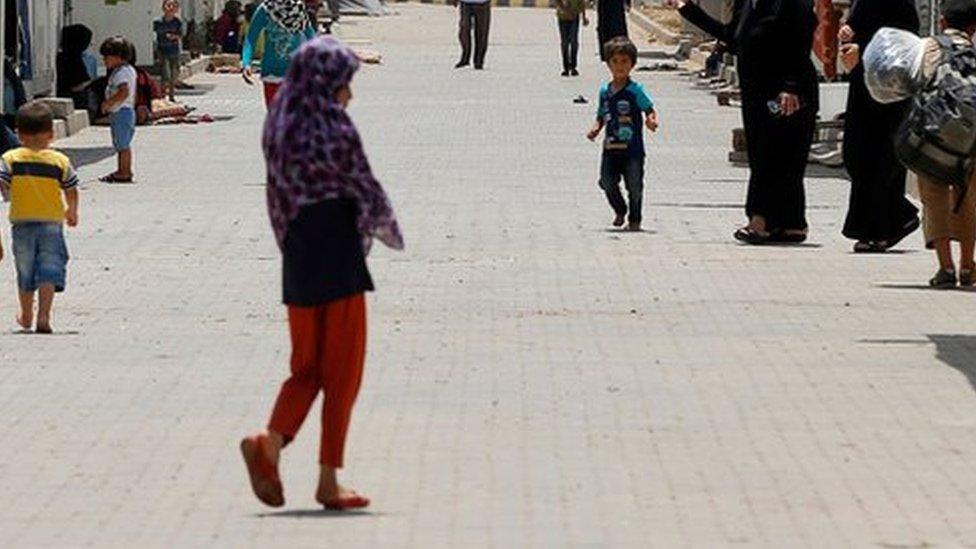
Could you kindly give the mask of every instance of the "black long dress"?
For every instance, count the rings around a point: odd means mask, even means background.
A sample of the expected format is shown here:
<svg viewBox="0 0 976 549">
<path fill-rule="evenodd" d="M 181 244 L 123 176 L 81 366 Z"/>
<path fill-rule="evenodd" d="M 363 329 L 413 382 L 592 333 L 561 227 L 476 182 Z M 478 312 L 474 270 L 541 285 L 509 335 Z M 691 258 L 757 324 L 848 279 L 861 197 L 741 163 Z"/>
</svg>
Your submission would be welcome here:
<svg viewBox="0 0 976 549">
<path fill-rule="evenodd" d="M 630 0 L 597 0 L 597 27 L 599 42 L 601 59 L 605 61 L 604 50 L 603 46 L 610 40 L 619 36 L 628 36 L 626 17 L 626 8 L 630 6 Z"/>
<path fill-rule="evenodd" d="M 804 177 L 819 105 L 817 73 L 811 58 L 812 42 L 817 23 L 812 0 L 735 0 L 732 22 L 724 24 L 711 17 L 695 4 L 688 2 L 681 10 L 681 16 L 727 45 L 737 55 L 742 99 L 742 110 L 750 168 L 750 176 L 745 215 L 765 217 L 767 231 L 806 230 Z M 790 117 L 774 115 L 767 104 L 783 92 L 795 93 L 800 99 L 801 109 Z"/>
<path fill-rule="evenodd" d="M 865 84 L 863 67 L 858 65 L 851 73 L 845 122 L 844 161 L 852 181 L 848 213 L 843 230 L 844 236 L 861 242 L 898 240 L 918 224 L 917 209 L 905 196 L 906 169 L 896 160 L 893 147 L 893 137 L 908 108 L 908 102 L 886 105 L 875 102 L 870 96 Z M 855 32 L 855 41 L 863 52 L 876 32 L 883 27 L 892 27 L 918 33 L 919 21 L 914 0 L 857 0 L 852 8 L 848 23 Z"/>
</svg>

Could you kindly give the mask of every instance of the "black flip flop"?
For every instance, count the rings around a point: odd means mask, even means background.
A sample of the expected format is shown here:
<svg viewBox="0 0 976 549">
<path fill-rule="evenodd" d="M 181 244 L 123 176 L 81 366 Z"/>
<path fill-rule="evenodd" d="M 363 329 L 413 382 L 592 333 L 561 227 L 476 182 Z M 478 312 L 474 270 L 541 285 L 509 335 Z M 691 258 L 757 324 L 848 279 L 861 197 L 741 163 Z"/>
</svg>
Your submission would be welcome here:
<svg viewBox="0 0 976 549">
<path fill-rule="evenodd" d="M 805 233 L 798 233 L 788 232 L 780 230 L 770 233 L 769 242 L 775 243 L 794 244 L 799 244 L 805 242 L 809 236 Z"/>
<path fill-rule="evenodd" d="M 748 227 L 744 227 L 737 230 L 733 233 L 734 238 L 739 241 L 751 245 L 760 245 L 768 243 L 770 240 L 770 234 L 763 234 Z"/>
<path fill-rule="evenodd" d="M 105 183 L 110 183 L 124 184 L 133 183 L 133 178 L 121 178 L 116 174 L 113 173 L 99 178 L 99 181 Z"/>
</svg>

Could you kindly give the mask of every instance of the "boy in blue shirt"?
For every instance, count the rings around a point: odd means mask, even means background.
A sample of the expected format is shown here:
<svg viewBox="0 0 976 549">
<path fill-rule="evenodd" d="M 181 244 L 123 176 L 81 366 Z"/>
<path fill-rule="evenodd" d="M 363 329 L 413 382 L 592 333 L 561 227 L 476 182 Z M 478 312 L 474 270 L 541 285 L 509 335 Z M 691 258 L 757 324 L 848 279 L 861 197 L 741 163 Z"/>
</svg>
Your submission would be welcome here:
<svg viewBox="0 0 976 549">
<path fill-rule="evenodd" d="M 604 47 L 606 61 L 612 75 L 612 80 L 601 88 L 596 122 L 587 135 L 592 142 L 606 128 L 601 166 L 600 185 L 616 215 L 612 226 L 621 227 L 627 222 L 629 231 L 641 231 L 641 219 L 645 153 L 643 135 L 643 127 L 654 133 L 658 127 L 657 115 L 652 101 L 641 84 L 631 80 L 630 74 L 637 62 L 637 47 L 627 38 L 622 36 L 610 40 Z M 622 177 L 627 188 L 628 200 L 624 200 L 619 185 Z"/>
<path fill-rule="evenodd" d="M 177 15 L 181 6 L 177 0 L 165 0 L 162 5 L 163 17 L 153 22 L 156 36 L 156 46 L 159 58 L 162 65 L 162 77 L 170 101 L 175 101 L 175 90 L 180 80 L 181 69 L 182 38 L 184 30 L 183 23 Z"/>
</svg>

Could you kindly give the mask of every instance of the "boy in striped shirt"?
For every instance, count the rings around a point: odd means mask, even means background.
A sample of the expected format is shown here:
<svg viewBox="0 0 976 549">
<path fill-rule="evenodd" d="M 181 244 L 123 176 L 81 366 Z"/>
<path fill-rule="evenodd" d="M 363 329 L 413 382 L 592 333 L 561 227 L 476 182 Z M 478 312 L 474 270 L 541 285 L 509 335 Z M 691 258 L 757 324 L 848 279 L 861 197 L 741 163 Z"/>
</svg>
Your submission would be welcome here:
<svg viewBox="0 0 976 549">
<path fill-rule="evenodd" d="M 49 107 L 39 101 L 23 105 L 17 115 L 18 134 L 23 146 L 6 152 L 0 160 L 0 191 L 5 199 L 10 201 L 9 219 L 12 225 L 13 249 L 17 277 L 20 307 L 17 322 L 25 331 L 34 327 L 34 300 L 37 293 L 36 333 L 51 334 L 51 312 L 55 293 L 64 291 L 66 284 L 66 268 L 68 257 L 63 230 L 64 223 L 73 228 L 78 222 L 78 179 L 69 159 L 65 155 L 50 148 L 53 137 L 53 113 Z"/>
</svg>

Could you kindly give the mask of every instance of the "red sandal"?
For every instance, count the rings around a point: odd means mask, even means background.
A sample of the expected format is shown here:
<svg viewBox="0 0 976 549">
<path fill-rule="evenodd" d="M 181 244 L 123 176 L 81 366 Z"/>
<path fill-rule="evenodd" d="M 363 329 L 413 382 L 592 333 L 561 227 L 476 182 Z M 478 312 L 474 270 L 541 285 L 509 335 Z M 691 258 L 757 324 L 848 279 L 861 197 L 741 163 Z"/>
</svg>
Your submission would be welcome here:
<svg viewBox="0 0 976 549">
<path fill-rule="evenodd" d="M 277 467 L 268 459 L 265 447 L 267 436 L 263 435 L 258 435 L 244 438 L 240 444 L 241 451 L 246 464 L 252 488 L 255 495 L 260 501 L 271 507 L 280 507 L 284 505 L 283 489 Z"/>
</svg>

